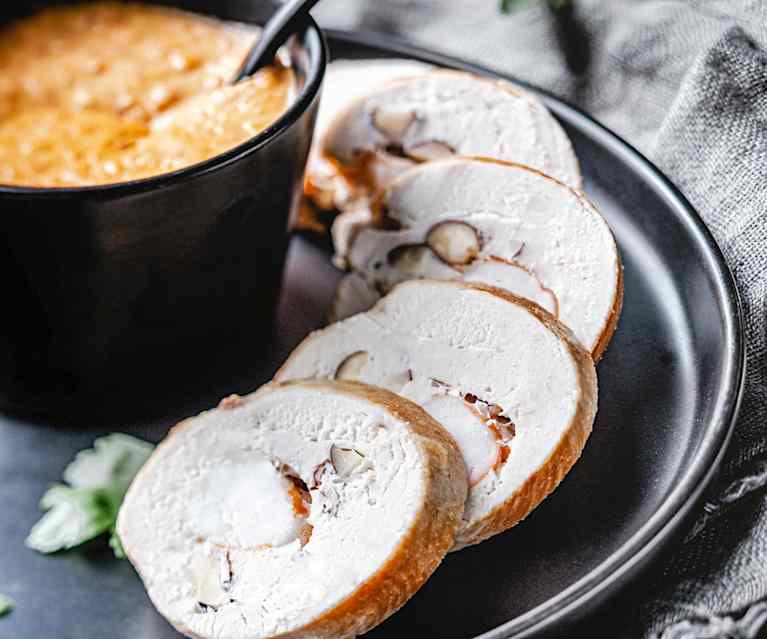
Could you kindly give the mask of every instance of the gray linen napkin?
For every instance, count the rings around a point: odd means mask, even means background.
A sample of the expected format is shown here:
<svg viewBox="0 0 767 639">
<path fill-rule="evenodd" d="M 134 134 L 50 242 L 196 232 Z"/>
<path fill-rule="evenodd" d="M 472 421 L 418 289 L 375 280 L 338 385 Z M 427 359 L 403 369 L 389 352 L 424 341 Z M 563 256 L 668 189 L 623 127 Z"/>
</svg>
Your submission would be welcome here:
<svg viewBox="0 0 767 639">
<path fill-rule="evenodd" d="M 642 150 L 676 183 L 701 213 L 720 245 L 737 280 L 744 306 L 748 375 L 740 418 L 720 475 L 685 540 L 657 572 L 654 583 L 623 601 L 633 620 L 622 623 L 618 635 L 672 638 L 756 637 L 767 629 L 767 336 L 765 332 L 767 280 L 767 3 L 754 0 L 616 2 L 612 0 L 572 0 L 568 12 L 557 19 L 544 3 L 532 3 L 507 15 L 500 14 L 498 0 L 324 0 L 314 13 L 325 27 L 362 28 L 398 34 L 420 44 L 503 70 L 572 101 Z"/>
</svg>

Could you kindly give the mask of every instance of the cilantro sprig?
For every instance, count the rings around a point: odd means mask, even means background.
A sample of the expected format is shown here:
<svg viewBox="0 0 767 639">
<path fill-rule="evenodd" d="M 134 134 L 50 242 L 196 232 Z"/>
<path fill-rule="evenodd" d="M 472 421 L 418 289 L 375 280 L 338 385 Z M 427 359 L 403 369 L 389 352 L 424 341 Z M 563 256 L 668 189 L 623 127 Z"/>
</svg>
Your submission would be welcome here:
<svg viewBox="0 0 767 639">
<path fill-rule="evenodd" d="M 46 512 L 29 533 L 25 543 L 28 547 L 43 553 L 51 553 L 72 548 L 105 533 L 110 535 L 109 543 L 118 559 L 124 557 L 122 546 L 115 530 L 117 515 L 124 496 L 134 476 L 146 461 L 154 448 L 151 444 L 128 435 L 115 433 L 95 440 L 93 448 L 81 451 L 64 471 L 63 478 L 66 483 L 55 484 L 48 489 L 40 500 L 40 508 Z"/>
</svg>

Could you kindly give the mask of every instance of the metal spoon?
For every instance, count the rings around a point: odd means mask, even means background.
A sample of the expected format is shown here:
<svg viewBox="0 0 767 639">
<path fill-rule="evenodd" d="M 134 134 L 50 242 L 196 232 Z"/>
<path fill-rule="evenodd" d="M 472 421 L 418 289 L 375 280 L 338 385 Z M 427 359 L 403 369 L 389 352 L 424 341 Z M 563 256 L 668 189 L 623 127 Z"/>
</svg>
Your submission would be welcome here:
<svg viewBox="0 0 767 639">
<path fill-rule="evenodd" d="M 287 38 L 298 29 L 311 8 L 316 4 L 319 0 L 286 0 L 275 13 L 266 24 L 258 40 L 249 51 L 232 81 L 232 85 L 237 83 L 273 61 L 277 51 Z"/>
</svg>

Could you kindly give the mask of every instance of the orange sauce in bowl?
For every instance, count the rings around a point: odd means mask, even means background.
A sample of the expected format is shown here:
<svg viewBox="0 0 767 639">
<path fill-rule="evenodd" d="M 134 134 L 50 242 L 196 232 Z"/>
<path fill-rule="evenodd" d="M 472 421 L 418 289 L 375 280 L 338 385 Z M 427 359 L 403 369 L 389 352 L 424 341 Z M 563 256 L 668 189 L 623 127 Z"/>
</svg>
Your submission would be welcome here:
<svg viewBox="0 0 767 639">
<path fill-rule="evenodd" d="M 0 184 L 52 187 L 96 185 L 142 178 L 182 168 L 220 154 L 249 139 L 277 119 L 291 102 L 294 80 L 291 70 L 274 64 L 235 86 L 227 86 L 258 32 L 253 28 L 162 7 L 103 2 L 52 8 L 7 26 L 0 33 Z"/>
</svg>

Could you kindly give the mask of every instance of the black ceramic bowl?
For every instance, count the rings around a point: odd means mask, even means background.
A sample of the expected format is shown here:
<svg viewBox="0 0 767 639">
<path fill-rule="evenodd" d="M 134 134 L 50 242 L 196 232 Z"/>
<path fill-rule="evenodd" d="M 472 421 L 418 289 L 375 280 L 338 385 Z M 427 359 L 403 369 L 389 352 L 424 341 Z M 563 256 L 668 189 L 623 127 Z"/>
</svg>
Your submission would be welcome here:
<svg viewBox="0 0 767 639">
<path fill-rule="evenodd" d="M 304 29 L 287 44 L 298 85 L 298 96 L 285 113 L 267 129 L 229 152 L 182 170 L 136 181 L 82 188 L 27 188 L 0 186 L 0 273 L 3 301 L 0 317 L 0 401 L 4 406 L 46 412 L 111 410 L 117 401 L 173 385 L 178 386 L 202 378 L 225 357 L 232 371 L 258 354 L 251 349 L 266 340 L 279 288 L 286 249 L 289 219 L 297 205 L 326 62 L 325 42 L 316 24 L 309 18 Z M 162 3 L 223 18 L 264 24 L 274 6 L 259 0 L 184 0 Z M 52 3 L 17 2 L 0 9 L 0 20 L 6 21 Z"/>
</svg>

